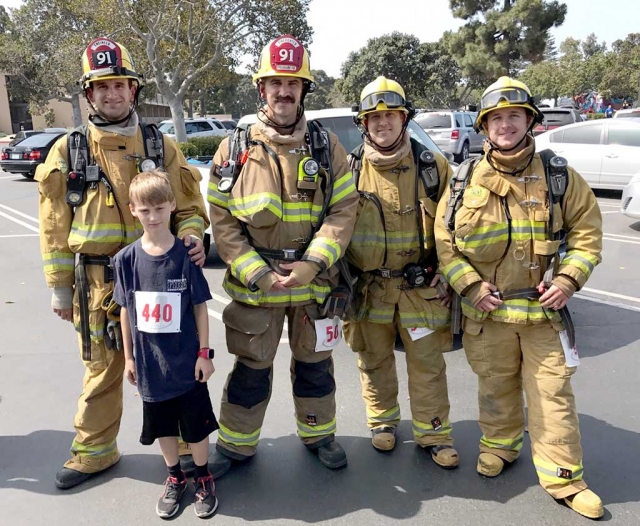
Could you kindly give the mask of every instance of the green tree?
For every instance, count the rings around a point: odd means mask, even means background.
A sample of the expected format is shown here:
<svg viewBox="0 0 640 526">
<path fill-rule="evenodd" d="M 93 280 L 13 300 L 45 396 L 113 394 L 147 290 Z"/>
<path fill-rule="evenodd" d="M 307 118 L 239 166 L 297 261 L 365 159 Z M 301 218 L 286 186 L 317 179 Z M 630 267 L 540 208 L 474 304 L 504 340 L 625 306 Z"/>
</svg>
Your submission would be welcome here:
<svg viewBox="0 0 640 526">
<path fill-rule="evenodd" d="M 4 18 L 4 32 L 0 31 L 0 69 L 12 76 L 11 89 L 12 95 L 29 101 L 32 113 L 38 114 L 44 112 L 47 101 L 54 99 L 70 103 L 72 107 L 74 125 L 81 125 L 81 114 L 80 99 L 83 91 L 77 83 L 82 74 L 80 57 L 89 41 L 102 32 L 102 28 L 91 17 L 76 13 L 70 0 L 27 0 L 20 8 L 13 10 L 9 22 Z"/>
<path fill-rule="evenodd" d="M 612 45 L 612 51 L 606 55 L 603 66 L 602 81 L 602 88 L 610 91 L 615 96 L 623 97 L 632 96 L 636 99 L 636 106 L 640 100 L 640 33 L 631 33 L 626 38 L 615 41 Z"/>
<path fill-rule="evenodd" d="M 420 106 L 435 106 L 456 107 L 469 92 L 470 88 L 462 85 L 460 68 L 444 47 L 438 43 L 421 43 L 416 36 L 395 32 L 368 41 L 366 46 L 355 52 L 350 53 L 341 70 L 343 77 L 337 84 L 343 99 L 352 104 L 359 100 L 360 93 L 364 86 L 381 75 L 397 81 L 402 85 L 409 100 Z"/>
<path fill-rule="evenodd" d="M 330 76 L 323 70 L 313 70 L 311 71 L 316 87 L 315 91 L 307 95 L 305 102 L 305 108 L 311 110 L 318 110 L 332 107 L 331 96 L 336 79 Z"/>
<path fill-rule="evenodd" d="M 180 142 L 187 140 L 183 114 L 183 102 L 198 81 L 215 66 L 237 60 L 240 55 L 251 52 L 255 57 L 269 39 L 282 33 L 292 33 L 304 43 L 310 42 L 312 31 L 305 20 L 310 0 L 105 0 L 99 4 L 100 20 L 113 20 L 113 13 L 118 11 L 121 31 L 119 38 L 133 49 L 137 59 L 143 52 L 149 72 L 149 81 L 154 83 L 170 107 L 176 131 L 176 139 Z"/>
<path fill-rule="evenodd" d="M 549 2 L 545 0 L 449 0 L 454 16 L 467 21 L 457 32 L 445 33 L 444 40 L 451 54 L 461 67 L 463 76 L 476 85 L 488 85 L 502 75 L 514 76 L 529 62 L 539 62 L 543 59 L 549 36 L 549 30 L 562 24 L 568 8 L 556 0 Z"/>
</svg>

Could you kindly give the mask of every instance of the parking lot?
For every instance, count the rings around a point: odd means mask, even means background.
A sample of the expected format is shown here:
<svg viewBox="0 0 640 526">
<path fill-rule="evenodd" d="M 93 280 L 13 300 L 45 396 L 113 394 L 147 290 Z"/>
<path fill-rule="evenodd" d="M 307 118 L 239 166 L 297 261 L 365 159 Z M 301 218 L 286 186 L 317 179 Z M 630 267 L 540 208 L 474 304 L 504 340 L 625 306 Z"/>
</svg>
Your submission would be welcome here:
<svg viewBox="0 0 640 526">
<path fill-rule="evenodd" d="M 402 417 L 398 446 L 392 454 L 379 454 L 370 445 L 355 356 L 344 343 L 334 352 L 338 408 L 338 438 L 349 456 L 349 468 L 333 473 L 322 466 L 297 440 L 290 389 L 288 340 L 285 332 L 275 365 L 273 393 L 256 458 L 226 475 L 216 484 L 221 506 L 210 522 L 218 524 L 297 524 L 366 525 L 374 524 L 521 525 L 583 525 L 591 522 L 552 500 L 538 485 L 527 443 L 519 460 L 497 479 L 482 479 L 475 470 L 480 433 L 477 423 L 476 381 L 461 350 L 446 354 L 455 441 L 462 461 L 459 469 L 447 472 L 437 467 L 423 450 L 413 444 L 403 354 L 397 351 Z M 139 444 L 142 405 L 134 387 L 124 384 L 125 409 L 118 444 L 124 456 L 118 465 L 84 485 L 64 493 L 54 487 L 53 476 L 67 458 L 73 434 L 72 421 L 84 371 L 71 324 L 59 320 L 50 310 L 50 293 L 44 284 L 38 238 L 37 184 L 18 175 L 0 172 L 0 314 L 3 329 L 0 347 L 0 525 L 139 525 L 160 522 L 153 511 L 166 473 L 158 447 Z M 640 514 L 640 472 L 637 459 L 640 448 L 640 421 L 638 411 L 640 396 L 640 223 L 619 214 L 620 193 L 597 192 L 605 231 L 603 261 L 583 290 L 569 304 L 576 327 L 581 364 L 573 382 L 580 417 L 584 451 L 585 479 L 602 498 L 606 509 L 604 521 L 623 526 L 637 525 Z M 227 300 L 221 285 L 224 267 L 213 249 L 204 271 L 214 297 L 209 303 L 211 344 L 216 350 L 216 372 L 208 385 L 217 412 L 222 388 L 234 360 L 226 351 L 221 313 Z M 190 504 L 193 493 L 187 493 L 175 524 L 200 524 Z"/>
</svg>

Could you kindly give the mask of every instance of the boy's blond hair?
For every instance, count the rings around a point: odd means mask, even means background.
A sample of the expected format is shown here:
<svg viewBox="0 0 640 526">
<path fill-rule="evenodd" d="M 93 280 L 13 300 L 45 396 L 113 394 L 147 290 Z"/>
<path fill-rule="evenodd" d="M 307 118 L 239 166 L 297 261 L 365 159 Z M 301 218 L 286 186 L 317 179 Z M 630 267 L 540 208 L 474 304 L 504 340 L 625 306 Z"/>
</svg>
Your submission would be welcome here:
<svg viewBox="0 0 640 526">
<path fill-rule="evenodd" d="M 135 176 L 130 184 L 129 193 L 129 197 L 131 206 L 146 204 L 153 206 L 157 206 L 166 202 L 174 202 L 175 198 L 167 174 L 157 169 L 150 171 L 142 172 Z"/>
</svg>

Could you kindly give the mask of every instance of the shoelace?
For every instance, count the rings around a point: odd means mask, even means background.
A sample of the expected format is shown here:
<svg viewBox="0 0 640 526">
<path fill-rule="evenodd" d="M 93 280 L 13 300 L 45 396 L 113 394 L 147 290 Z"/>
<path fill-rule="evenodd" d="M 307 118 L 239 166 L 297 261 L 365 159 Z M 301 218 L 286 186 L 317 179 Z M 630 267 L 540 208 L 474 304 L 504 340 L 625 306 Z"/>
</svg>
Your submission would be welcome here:
<svg viewBox="0 0 640 526">
<path fill-rule="evenodd" d="M 165 490 L 165 494 L 164 498 L 170 500 L 176 500 L 178 496 L 180 487 L 185 483 L 180 481 L 175 477 L 169 476 L 165 484 L 166 489 Z"/>
<path fill-rule="evenodd" d="M 209 482 L 213 485 L 213 479 L 212 475 L 208 475 L 210 476 L 200 478 L 195 481 L 195 485 L 199 486 L 195 493 L 196 498 L 200 501 L 204 500 L 213 492 L 207 487 Z"/>
</svg>

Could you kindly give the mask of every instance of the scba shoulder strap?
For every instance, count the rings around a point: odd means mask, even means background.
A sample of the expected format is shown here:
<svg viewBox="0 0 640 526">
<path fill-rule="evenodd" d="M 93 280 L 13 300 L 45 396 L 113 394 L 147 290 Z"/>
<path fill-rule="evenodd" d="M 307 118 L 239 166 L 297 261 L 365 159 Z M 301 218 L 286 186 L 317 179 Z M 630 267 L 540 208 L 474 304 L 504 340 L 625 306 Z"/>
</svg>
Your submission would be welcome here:
<svg viewBox="0 0 640 526">
<path fill-rule="evenodd" d="M 422 183 L 428 198 L 437 203 L 440 183 L 440 178 L 435 155 L 424 145 L 411 137 L 411 144 L 414 161 L 418 169 L 418 176 Z M 354 182 L 357 188 L 362 167 L 364 151 L 364 143 L 359 145 L 349 154 L 348 159 L 353 176 Z"/>
<path fill-rule="evenodd" d="M 550 204 L 562 203 L 568 184 L 568 164 L 566 159 L 556 155 L 550 148 L 539 152 L 544 167 Z M 450 195 L 445 214 L 445 224 L 450 233 L 455 230 L 455 215 L 462 204 L 462 199 L 475 167 L 482 157 L 466 160 L 458 166 L 450 182 Z M 553 232 L 553 206 L 550 206 L 549 232 Z"/>
<path fill-rule="evenodd" d="M 91 162 L 91 154 L 87 134 L 87 125 L 82 125 L 69 132 L 67 143 L 67 152 L 70 168 L 67 178 L 67 186 L 66 203 L 75 208 L 83 202 L 87 183 L 96 183 L 104 180 L 109 190 L 112 190 L 104 173 L 99 166 Z M 145 158 L 136 158 L 138 171 L 145 171 L 164 168 L 164 137 L 155 124 L 144 124 L 140 123 L 145 153 Z"/>
</svg>

